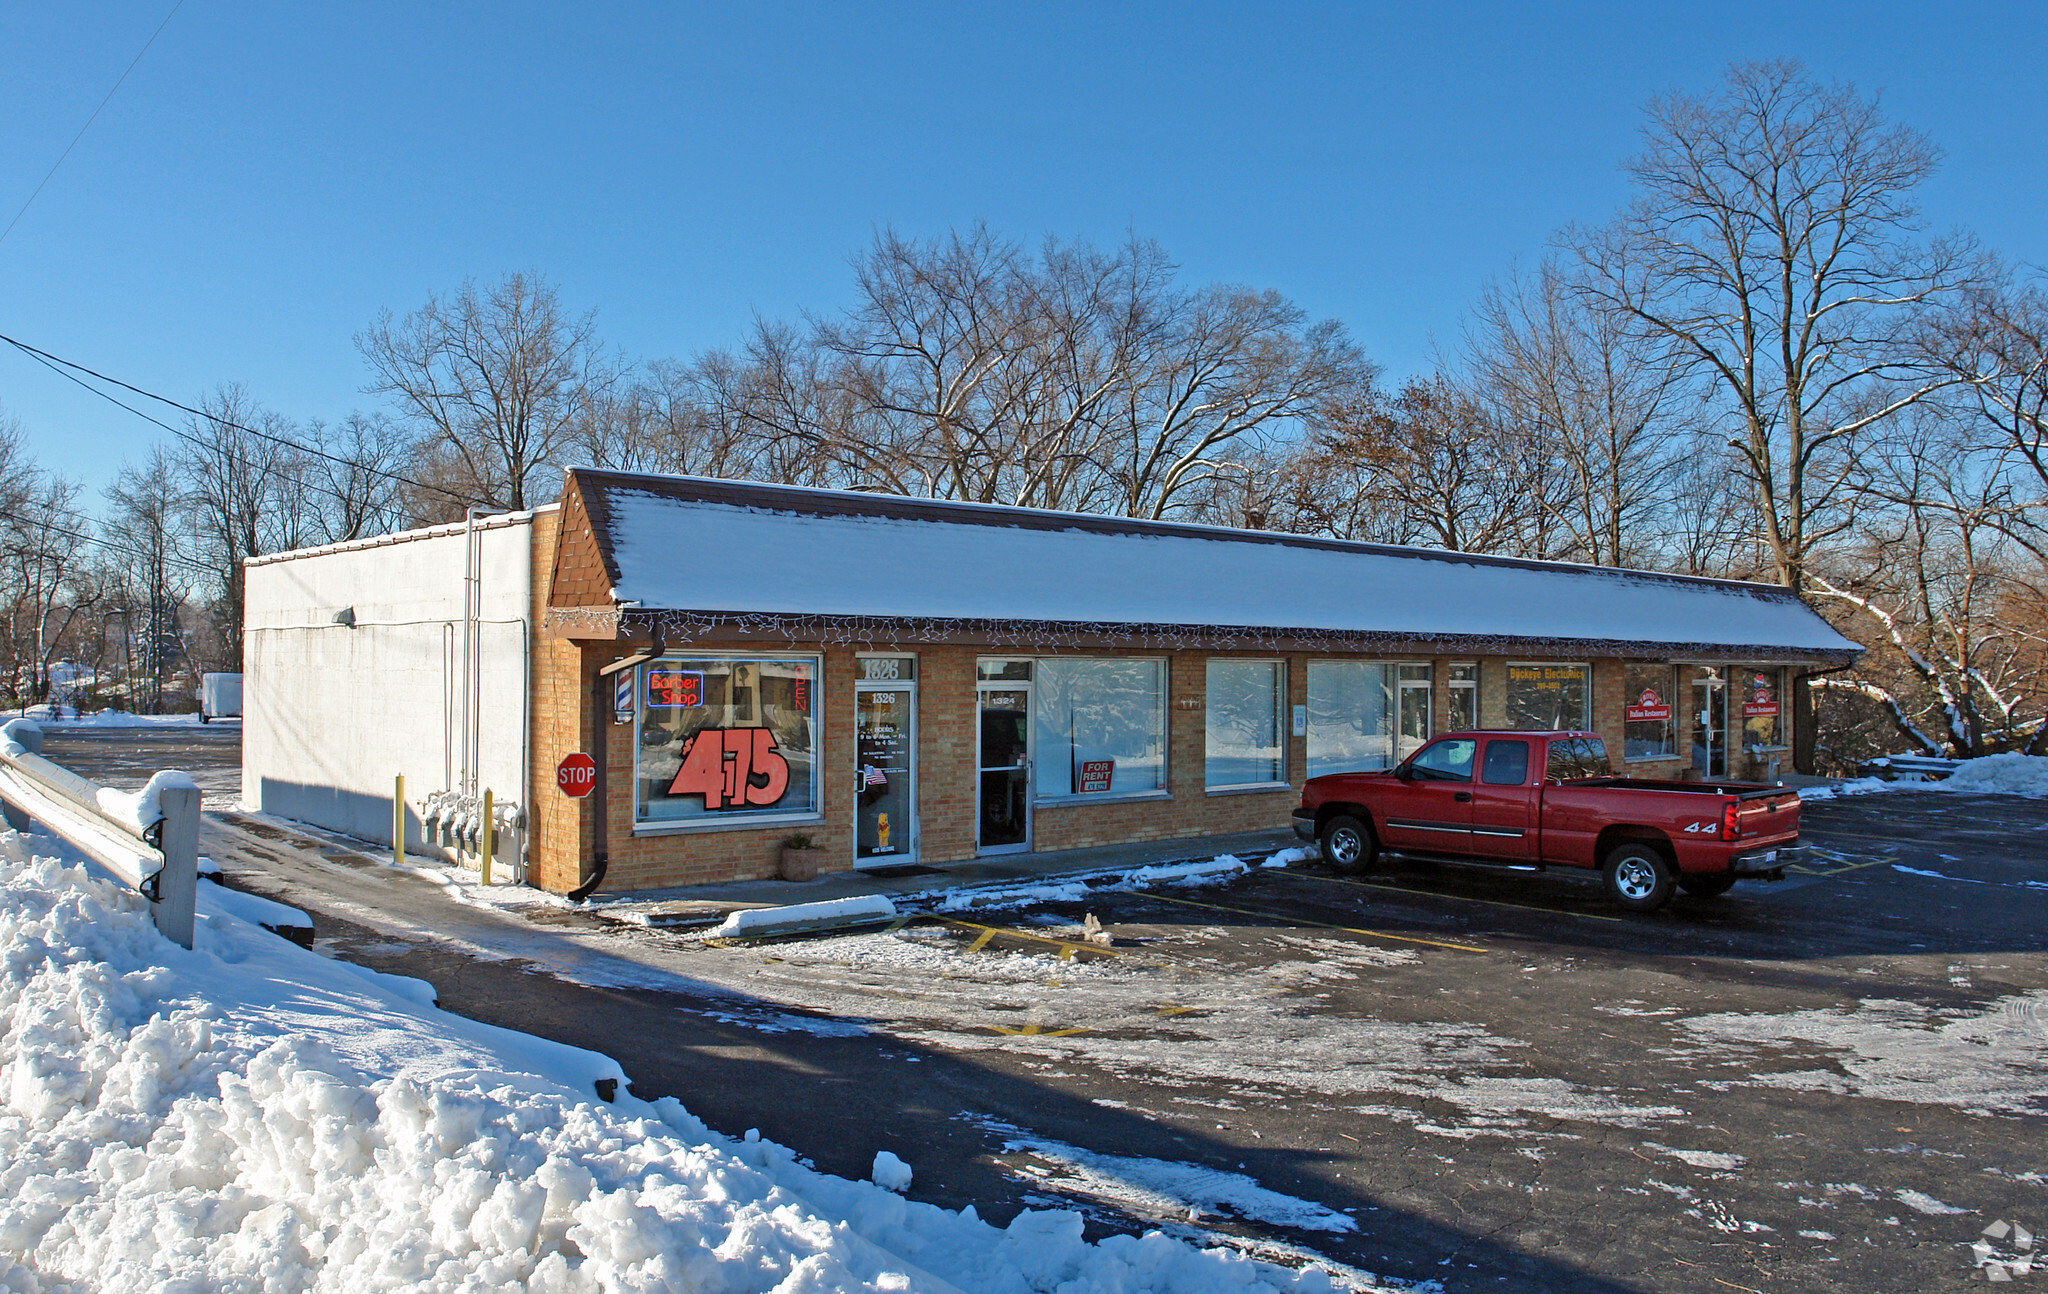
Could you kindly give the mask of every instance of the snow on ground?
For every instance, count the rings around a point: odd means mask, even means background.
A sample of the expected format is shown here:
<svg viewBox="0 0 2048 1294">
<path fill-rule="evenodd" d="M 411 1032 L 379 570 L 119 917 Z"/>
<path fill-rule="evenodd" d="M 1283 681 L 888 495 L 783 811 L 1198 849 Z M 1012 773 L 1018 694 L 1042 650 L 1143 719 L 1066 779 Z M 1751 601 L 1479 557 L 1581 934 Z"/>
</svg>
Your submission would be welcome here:
<svg viewBox="0 0 2048 1294">
<path fill-rule="evenodd" d="M 1243 952 L 1245 933 L 1219 931 L 1211 953 L 1197 952 L 1186 965 L 1133 955 L 1069 962 L 1047 953 L 975 952 L 938 930 L 911 928 L 777 945 L 773 962 L 742 949 L 722 950 L 758 1001 L 740 1013 L 743 1020 L 799 1004 L 829 1017 L 869 1020 L 868 1028 L 955 1052 L 1003 1051 L 1041 1069 L 1084 1064 L 1152 1088 L 1230 1086 L 1253 1097 L 1389 1117 L 1447 1137 L 1542 1137 L 1553 1119 L 1640 1128 L 1684 1115 L 1681 1109 L 1532 1072 L 1536 1058 L 1524 1043 L 1471 1023 L 1347 1018 L 1325 1012 L 1311 994 L 1318 981 L 1369 975 L 1412 963 L 1412 953 L 1353 942 L 1270 935 L 1288 955 L 1261 962 L 1258 986 L 1214 971 Z"/>
<path fill-rule="evenodd" d="M 1741 1081 L 1763 1086 L 1950 1106 L 1976 1115 L 2048 1113 L 2048 1029 L 2044 1029 L 2048 990 L 2007 996 L 1982 1008 L 1948 1012 L 1897 999 L 1863 999 L 1856 1007 L 1801 1010 L 1787 1013 L 1726 1013 L 1698 1016 L 1676 1022 L 1678 1031 L 1703 1056 L 1722 1059 L 1751 1071 Z M 1771 1071 L 1757 1066 L 1761 1060 L 1775 1051 L 1798 1068 Z M 1814 1067 L 1817 1058 L 1830 1062 L 1832 1067 Z"/>
<path fill-rule="evenodd" d="M 2048 797 L 2048 757 L 2006 753 L 1966 761 L 1942 784 L 1952 791 L 2014 794 L 2034 797 Z"/>
<path fill-rule="evenodd" d="M 1353 1219 L 1316 1203 L 1267 1189 L 1248 1176 L 1189 1163 L 1104 1154 L 1033 1135 L 1020 1128 L 991 1119 L 979 1119 L 978 1124 L 1005 1137 L 1005 1152 L 1023 1151 L 1049 1167 L 1063 1189 L 1121 1205 L 1132 1205 L 1140 1216 L 1193 1219 L 1224 1212 L 1252 1221 L 1310 1231 L 1349 1232 L 1358 1229 Z"/>
<path fill-rule="evenodd" d="M 1962 761 L 1948 778 L 1937 781 L 1900 780 L 1888 781 L 1877 778 L 1850 779 L 1832 787 L 1807 787 L 1799 790 L 1802 800 L 1815 800 L 1891 791 L 1943 791 L 1977 794 L 2008 794 L 2048 799 L 2048 757 L 2006 753 Z"/>
<path fill-rule="evenodd" d="M 22 837 L 0 833 L 0 1289 L 42 1294 L 59 1289 L 787 1291 L 871 1290 L 1084 1291 L 1322 1290 L 1332 1285 L 1320 1268 L 1297 1271 L 1157 1233 L 1085 1243 L 1080 1213 L 1029 1210 L 1002 1229 L 862 1183 L 815 1173 L 777 1144 L 714 1134 L 675 1101 L 595 1100 L 598 1082 L 624 1077 L 607 1057 L 447 1015 L 421 1003 L 418 984 L 312 955 L 236 917 L 207 885 L 192 953 L 159 938 L 137 896 L 53 857 L 27 858 Z"/>
<path fill-rule="evenodd" d="M 70 727 L 119 728 L 197 725 L 201 722 L 198 713 L 150 715 L 118 710 L 104 710 L 81 716 L 73 707 L 65 706 L 61 717 L 56 716 L 49 705 L 33 705 L 19 711 L 17 717 L 26 717 L 59 730 Z M 212 721 L 239 725 L 239 716 Z"/>
</svg>

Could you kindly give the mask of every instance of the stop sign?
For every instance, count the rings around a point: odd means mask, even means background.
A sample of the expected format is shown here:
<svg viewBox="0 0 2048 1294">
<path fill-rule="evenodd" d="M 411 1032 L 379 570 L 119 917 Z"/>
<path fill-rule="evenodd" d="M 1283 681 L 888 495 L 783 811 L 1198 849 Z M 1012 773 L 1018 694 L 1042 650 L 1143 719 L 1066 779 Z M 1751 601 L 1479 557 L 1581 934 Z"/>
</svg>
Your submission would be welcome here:
<svg viewBox="0 0 2048 1294">
<path fill-rule="evenodd" d="M 594 759 L 586 753 L 576 752 L 565 756 L 557 767 L 557 784 L 564 794 L 572 798 L 582 798 L 588 796 L 594 788 L 596 773 L 596 765 Z"/>
</svg>

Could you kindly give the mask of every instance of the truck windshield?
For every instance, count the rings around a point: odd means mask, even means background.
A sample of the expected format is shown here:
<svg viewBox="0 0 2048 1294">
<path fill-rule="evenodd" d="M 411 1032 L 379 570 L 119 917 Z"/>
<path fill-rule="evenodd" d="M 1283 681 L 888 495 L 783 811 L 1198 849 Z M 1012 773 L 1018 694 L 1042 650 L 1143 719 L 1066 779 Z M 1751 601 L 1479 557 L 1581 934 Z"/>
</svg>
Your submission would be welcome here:
<svg viewBox="0 0 2048 1294">
<path fill-rule="evenodd" d="M 1418 780 L 1470 781 L 1477 742 L 1470 739 L 1453 738 L 1440 741 L 1425 748 L 1412 759 L 1410 767 Z"/>
</svg>

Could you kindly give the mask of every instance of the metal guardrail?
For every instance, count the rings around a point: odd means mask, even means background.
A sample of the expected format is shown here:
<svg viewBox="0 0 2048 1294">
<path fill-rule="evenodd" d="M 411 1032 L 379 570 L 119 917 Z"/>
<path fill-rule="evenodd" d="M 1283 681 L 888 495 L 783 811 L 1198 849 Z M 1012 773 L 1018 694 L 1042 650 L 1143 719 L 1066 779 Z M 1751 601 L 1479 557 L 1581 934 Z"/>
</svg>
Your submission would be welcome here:
<svg viewBox="0 0 2048 1294">
<path fill-rule="evenodd" d="M 1900 774 L 1917 775 L 1924 779 L 1941 780 L 1955 772 L 1962 762 L 1958 759 L 1922 755 L 1901 754 L 1880 757 L 1866 761 L 1858 767 L 1860 775 L 1894 779 Z"/>
<path fill-rule="evenodd" d="M 32 821 L 93 859 L 150 900 L 153 923 L 166 937 L 188 949 L 193 945 L 201 795 L 190 782 L 156 787 L 157 814 L 151 822 L 135 822 L 106 809 L 100 786 L 41 756 L 42 731 L 34 722 L 19 718 L 0 726 L 0 801 L 5 803 L 7 823 L 19 830 Z"/>
</svg>

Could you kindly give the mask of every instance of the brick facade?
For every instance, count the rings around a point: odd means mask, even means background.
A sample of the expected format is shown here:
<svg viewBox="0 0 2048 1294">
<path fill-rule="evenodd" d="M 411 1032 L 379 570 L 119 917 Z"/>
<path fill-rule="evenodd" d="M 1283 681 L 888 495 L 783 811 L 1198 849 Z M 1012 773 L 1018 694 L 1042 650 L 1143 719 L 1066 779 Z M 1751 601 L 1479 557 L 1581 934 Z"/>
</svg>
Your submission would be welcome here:
<svg viewBox="0 0 2048 1294">
<path fill-rule="evenodd" d="M 749 644 L 752 652 L 822 654 L 825 669 L 816 705 L 822 812 L 812 820 L 753 827 L 706 827 L 634 834 L 632 820 L 633 727 L 611 723 L 608 704 L 599 715 L 610 767 L 607 892 L 772 876 L 784 838 L 802 831 L 828 852 L 828 868 L 848 869 L 854 862 L 856 648 L 793 642 Z M 1291 708 L 1307 702 L 1308 654 L 1286 654 L 1286 708 L 1282 713 L 1288 783 L 1284 788 L 1211 792 L 1203 785 L 1208 652 L 1095 652 L 1074 654 L 1165 657 L 1167 664 L 1167 795 L 1039 804 L 1033 810 L 1032 847 L 1041 851 L 1286 827 L 1305 775 L 1308 739 L 1291 734 Z M 533 881 L 562 893 L 587 876 L 594 850 L 594 803 L 569 801 L 551 783 L 562 754 L 592 748 L 591 691 L 597 669 L 634 651 L 627 642 L 579 643 L 556 638 L 535 644 Z M 917 859 L 934 865 L 976 856 L 977 660 L 992 650 L 958 645 L 888 647 L 916 657 Z M 1691 774 L 1686 758 L 1622 764 L 1626 661 L 1591 661 L 1593 726 L 1614 754 L 1618 774 L 1670 779 Z M 1507 657 L 1433 658 L 1432 705 L 1436 731 L 1446 730 L 1449 665 L 1477 661 L 1481 726 L 1506 726 Z M 1689 708 L 1675 696 L 1681 753 L 1690 750 Z M 1689 689 L 1691 672 L 1681 666 L 1678 686 Z M 1420 663 L 1414 655 L 1383 660 Z"/>
</svg>

